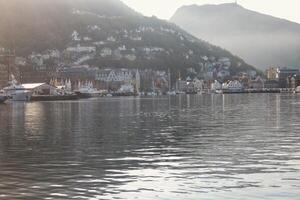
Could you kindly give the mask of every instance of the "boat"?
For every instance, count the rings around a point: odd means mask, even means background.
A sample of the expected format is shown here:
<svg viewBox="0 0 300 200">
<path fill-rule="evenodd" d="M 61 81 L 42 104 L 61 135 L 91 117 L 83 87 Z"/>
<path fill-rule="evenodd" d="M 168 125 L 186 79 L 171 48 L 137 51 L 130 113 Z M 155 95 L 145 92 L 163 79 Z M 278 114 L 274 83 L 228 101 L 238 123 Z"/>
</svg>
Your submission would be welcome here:
<svg viewBox="0 0 300 200">
<path fill-rule="evenodd" d="M 14 85 L 4 88 L 5 92 L 6 92 L 8 97 L 14 101 L 30 101 L 32 95 L 31 91 L 27 90 L 23 87 L 20 85 Z"/>
<path fill-rule="evenodd" d="M 92 83 L 91 82 L 89 83 L 84 84 L 86 85 L 80 86 L 78 90 L 74 91 L 76 95 L 78 95 L 79 98 L 89 98 L 98 97 L 102 96 L 102 92 L 94 88 Z"/>
<path fill-rule="evenodd" d="M 31 99 L 32 94 L 31 91 L 29 91 L 25 89 L 21 88 L 21 89 L 14 90 L 12 94 L 11 95 L 12 100 L 15 101 L 30 101 Z"/>
<path fill-rule="evenodd" d="M 191 91 L 193 90 L 189 91 L 185 91 L 187 92 L 184 94 L 194 95 L 192 94 L 197 94 L 197 91 Z"/>
<path fill-rule="evenodd" d="M 118 90 L 119 91 L 113 93 L 113 96 L 134 96 L 138 95 L 134 92 L 134 88 L 133 85 L 129 84 L 124 84 L 120 86 L 122 87 Z"/>
<path fill-rule="evenodd" d="M 172 96 L 176 95 L 176 91 L 169 91 L 168 90 L 167 95 Z"/>
<path fill-rule="evenodd" d="M 4 103 L 8 98 L 6 94 L 2 91 L 0 91 L 0 104 Z"/>
<path fill-rule="evenodd" d="M 14 101 L 30 101 L 31 96 L 32 94 L 30 90 L 28 90 L 23 86 L 17 83 L 17 82 L 14 76 L 12 74 L 11 76 L 11 81 L 9 82 L 9 86 L 4 88 L 3 90 L 4 90 L 8 98 L 12 99 Z"/>
<path fill-rule="evenodd" d="M 76 91 L 75 92 L 76 95 L 80 98 L 89 98 L 98 97 L 102 96 L 102 93 L 101 92 L 96 90 L 97 89 L 89 88 L 82 88 Z"/>
<path fill-rule="evenodd" d="M 219 89 L 216 89 L 215 92 L 215 94 L 223 94 L 223 90 Z"/>
</svg>

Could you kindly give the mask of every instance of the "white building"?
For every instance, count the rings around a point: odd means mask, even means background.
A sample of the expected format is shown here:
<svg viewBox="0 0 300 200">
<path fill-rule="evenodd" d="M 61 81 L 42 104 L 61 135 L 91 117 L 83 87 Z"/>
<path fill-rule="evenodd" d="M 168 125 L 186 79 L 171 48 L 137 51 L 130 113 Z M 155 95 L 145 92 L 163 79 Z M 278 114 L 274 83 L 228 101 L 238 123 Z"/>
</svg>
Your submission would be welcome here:
<svg viewBox="0 0 300 200">
<path fill-rule="evenodd" d="M 80 44 L 79 44 L 75 47 L 68 47 L 67 50 L 69 52 L 84 53 L 88 52 L 89 53 L 95 52 L 96 51 L 96 47 L 90 46 L 80 46 Z"/>
<path fill-rule="evenodd" d="M 235 80 L 234 81 L 230 81 L 226 83 L 223 83 L 222 86 L 223 91 L 235 92 L 239 92 L 243 90 L 244 88 L 243 86 L 239 81 Z"/>
<path fill-rule="evenodd" d="M 112 54 L 112 49 L 108 48 L 103 48 L 100 53 L 101 57 L 105 57 L 113 55 Z"/>
<path fill-rule="evenodd" d="M 73 41 L 81 41 L 81 39 L 78 32 L 75 30 L 74 30 L 71 36 Z"/>
<path fill-rule="evenodd" d="M 123 57 L 130 61 L 135 61 L 136 59 L 136 55 L 132 54 L 128 54 Z"/>
</svg>

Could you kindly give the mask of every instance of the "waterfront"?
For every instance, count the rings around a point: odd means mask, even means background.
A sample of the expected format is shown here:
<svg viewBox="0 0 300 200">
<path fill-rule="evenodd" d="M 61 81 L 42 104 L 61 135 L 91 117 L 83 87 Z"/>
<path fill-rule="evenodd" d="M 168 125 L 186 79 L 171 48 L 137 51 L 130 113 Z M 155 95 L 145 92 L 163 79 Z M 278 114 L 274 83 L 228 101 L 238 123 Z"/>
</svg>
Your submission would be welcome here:
<svg viewBox="0 0 300 200">
<path fill-rule="evenodd" d="M 190 95 L 141 98 L 130 97 L 118 98 L 103 98 L 77 101 L 55 102 L 32 102 L 28 103 L 16 102 L 0 106 L 0 199 L 154 199 L 279 199 L 299 200 L 300 192 L 300 121 L 300 95 L 286 94 L 241 94 L 236 95 Z"/>
</svg>

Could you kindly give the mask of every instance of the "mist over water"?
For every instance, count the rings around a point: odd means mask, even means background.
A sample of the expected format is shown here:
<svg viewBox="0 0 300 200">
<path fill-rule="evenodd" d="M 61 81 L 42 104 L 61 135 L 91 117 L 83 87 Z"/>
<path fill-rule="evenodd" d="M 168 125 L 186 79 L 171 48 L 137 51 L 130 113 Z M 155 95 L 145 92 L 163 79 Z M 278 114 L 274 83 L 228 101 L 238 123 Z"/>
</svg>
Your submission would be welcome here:
<svg viewBox="0 0 300 200">
<path fill-rule="evenodd" d="M 0 199 L 170 199 L 299 199 L 300 183 L 299 175 L 300 165 L 300 125 L 299 121 L 300 109 L 299 95 L 260 94 L 254 95 L 203 95 L 149 98 L 108 98 L 66 102 L 11 103 L 0 106 Z"/>
</svg>

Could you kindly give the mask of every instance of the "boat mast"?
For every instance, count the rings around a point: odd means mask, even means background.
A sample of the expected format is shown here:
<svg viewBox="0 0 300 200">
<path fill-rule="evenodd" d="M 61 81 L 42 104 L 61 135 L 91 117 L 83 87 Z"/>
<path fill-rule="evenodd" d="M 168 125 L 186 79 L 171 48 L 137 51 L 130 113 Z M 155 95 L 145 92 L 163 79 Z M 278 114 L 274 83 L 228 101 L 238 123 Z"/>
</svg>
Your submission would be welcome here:
<svg viewBox="0 0 300 200">
<path fill-rule="evenodd" d="M 169 83 L 169 93 L 171 90 L 171 73 L 169 68 L 168 71 L 168 75 L 169 81 L 168 79 Z"/>
<path fill-rule="evenodd" d="M 9 49 L 7 52 L 6 52 L 2 55 L 0 55 L 0 57 L 2 57 L 3 58 L 6 65 L 7 71 L 7 79 L 9 83 L 11 80 L 11 66 L 10 62 L 11 58 L 14 58 L 15 56 L 15 52 L 13 55 Z"/>
</svg>

